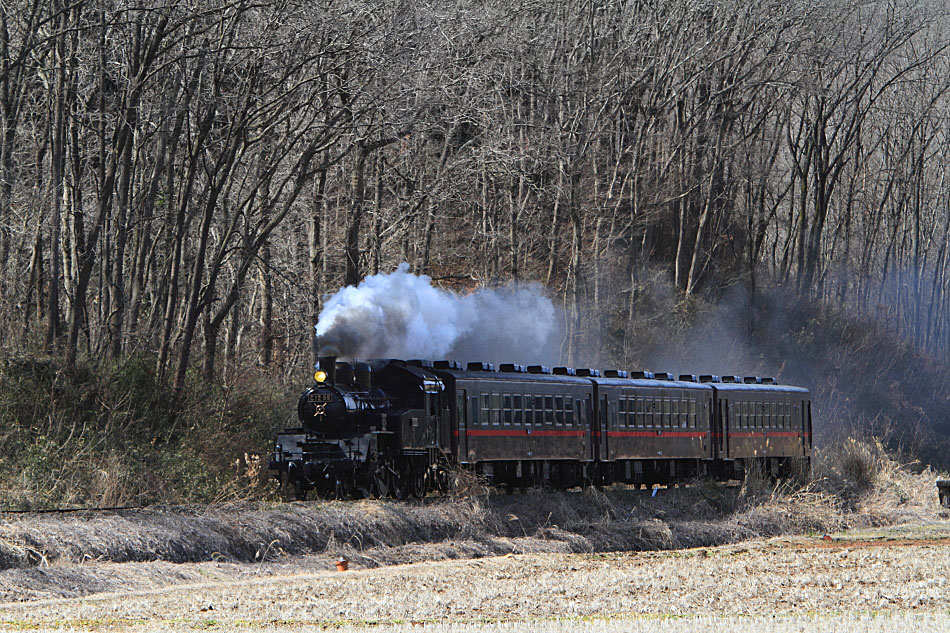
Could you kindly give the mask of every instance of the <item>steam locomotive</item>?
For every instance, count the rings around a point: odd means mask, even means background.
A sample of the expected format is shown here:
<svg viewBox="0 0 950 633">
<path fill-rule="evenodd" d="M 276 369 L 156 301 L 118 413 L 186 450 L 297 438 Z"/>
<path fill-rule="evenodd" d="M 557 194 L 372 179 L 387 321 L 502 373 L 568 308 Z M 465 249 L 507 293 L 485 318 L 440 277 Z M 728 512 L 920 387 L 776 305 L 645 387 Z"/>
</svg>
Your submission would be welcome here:
<svg viewBox="0 0 950 633">
<path fill-rule="evenodd" d="M 476 472 L 493 485 L 509 488 L 543 485 L 559 488 L 624 482 L 630 484 L 672 484 L 700 475 L 721 480 L 740 479 L 753 466 L 777 478 L 807 471 L 812 450 L 811 398 L 807 389 L 777 384 L 771 378 L 654 373 L 503 364 L 497 369 L 489 363 L 389 359 L 349 363 L 328 356 L 320 359 L 314 384 L 301 395 L 297 409 L 300 426 L 279 432 L 270 466 L 279 482 L 302 500 L 311 491 L 322 497 L 420 496 L 445 487 L 460 468 Z"/>
</svg>

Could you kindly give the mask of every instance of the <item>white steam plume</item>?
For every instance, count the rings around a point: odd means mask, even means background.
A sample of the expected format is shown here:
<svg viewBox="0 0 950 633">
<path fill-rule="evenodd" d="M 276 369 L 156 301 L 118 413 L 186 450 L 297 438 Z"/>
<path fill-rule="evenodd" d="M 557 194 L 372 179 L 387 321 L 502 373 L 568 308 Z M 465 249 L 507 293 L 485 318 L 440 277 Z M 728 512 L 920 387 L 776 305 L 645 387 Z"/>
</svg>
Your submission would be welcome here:
<svg viewBox="0 0 950 633">
<path fill-rule="evenodd" d="M 471 294 L 463 295 L 434 287 L 430 276 L 410 274 L 408 263 L 402 263 L 394 273 L 369 276 L 357 286 L 341 288 L 327 300 L 315 327 L 321 355 L 332 355 L 348 358 L 417 358 L 522 362 L 551 362 L 557 313 L 551 300 L 543 295 L 541 286 L 534 284 L 515 284 L 499 288 L 477 290 Z"/>
</svg>

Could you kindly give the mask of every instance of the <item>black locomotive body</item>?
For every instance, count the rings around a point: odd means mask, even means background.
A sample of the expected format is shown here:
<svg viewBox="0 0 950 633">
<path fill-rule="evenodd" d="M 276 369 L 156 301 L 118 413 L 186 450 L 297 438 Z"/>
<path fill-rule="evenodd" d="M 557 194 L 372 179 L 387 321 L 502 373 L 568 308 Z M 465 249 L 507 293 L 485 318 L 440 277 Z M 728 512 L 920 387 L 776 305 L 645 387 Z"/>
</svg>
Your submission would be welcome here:
<svg viewBox="0 0 950 633">
<path fill-rule="evenodd" d="M 302 395 L 297 407 L 301 426 L 279 433 L 271 469 L 302 498 L 312 489 L 322 496 L 418 495 L 445 486 L 451 470 L 461 467 L 480 473 L 493 485 L 570 487 L 592 483 L 669 484 L 699 475 L 725 480 L 740 478 L 753 463 L 776 477 L 806 471 L 813 446 L 810 395 L 804 388 L 774 384 L 770 379 L 657 374 L 591 370 L 505 364 L 496 371 L 489 363 L 469 363 L 385 360 L 352 364 L 325 358 L 321 359 L 322 379 Z"/>
</svg>

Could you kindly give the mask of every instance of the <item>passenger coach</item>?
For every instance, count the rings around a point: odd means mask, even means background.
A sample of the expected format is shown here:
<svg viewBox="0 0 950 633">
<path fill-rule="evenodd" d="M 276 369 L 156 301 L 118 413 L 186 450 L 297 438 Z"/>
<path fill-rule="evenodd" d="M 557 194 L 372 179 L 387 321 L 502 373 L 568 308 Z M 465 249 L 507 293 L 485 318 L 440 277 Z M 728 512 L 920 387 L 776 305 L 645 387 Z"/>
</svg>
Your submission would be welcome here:
<svg viewBox="0 0 950 633">
<path fill-rule="evenodd" d="M 472 363 L 384 360 L 353 364 L 322 358 L 315 385 L 304 393 L 297 408 L 302 426 L 279 433 L 272 466 L 281 482 L 292 484 L 300 497 L 313 488 L 325 495 L 414 495 L 445 485 L 448 473 L 459 467 L 472 469 L 494 484 L 509 487 L 545 484 L 556 487 L 623 482 L 635 484 L 671 483 L 700 475 L 723 479 L 741 478 L 752 463 L 775 476 L 789 476 L 807 469 L 813 445 L 810 393 L 804 388 L 774 384 L 773 379 L 682 375 L 677 378 L 665 373 L 609 371 L 509 364 Z"/>
</svg>

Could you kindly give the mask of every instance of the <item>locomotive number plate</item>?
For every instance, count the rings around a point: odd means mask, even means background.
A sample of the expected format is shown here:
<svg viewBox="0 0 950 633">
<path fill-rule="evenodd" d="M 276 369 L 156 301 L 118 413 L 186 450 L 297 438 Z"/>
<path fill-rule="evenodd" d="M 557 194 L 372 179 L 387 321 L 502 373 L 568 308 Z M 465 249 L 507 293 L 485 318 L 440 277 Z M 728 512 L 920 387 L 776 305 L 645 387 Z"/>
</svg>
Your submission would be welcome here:
<svg viewBox="0 0 950 633">
<path fill-rule="evenodd" d="M 331 394 L 325 393 L 310 393 L 308 396 L 308 401 L 311 403 L 329 403 L 333 400 Z"/>
</svg>

